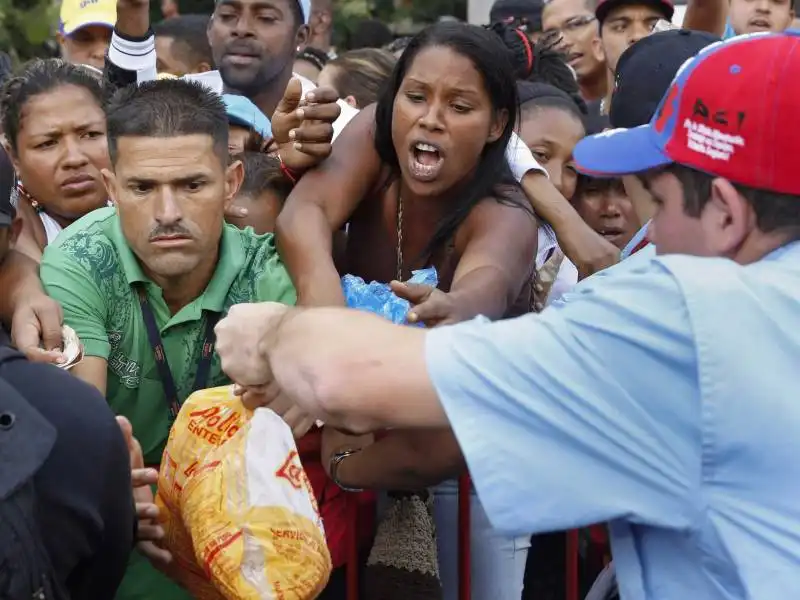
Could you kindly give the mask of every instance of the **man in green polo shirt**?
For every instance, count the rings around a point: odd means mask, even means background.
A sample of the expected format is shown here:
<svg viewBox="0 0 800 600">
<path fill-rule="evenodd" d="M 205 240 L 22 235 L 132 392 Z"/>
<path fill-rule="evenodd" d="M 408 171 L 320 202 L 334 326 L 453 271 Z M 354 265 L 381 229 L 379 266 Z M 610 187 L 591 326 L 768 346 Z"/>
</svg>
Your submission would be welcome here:
<svg viewBox="0 0 800 600">
<path fill-rule="evenodd" d="M 47 293 L 62 304 L 65 323 L 74 328 L 85 346 L 85 358 L 71 372 L 102 390 L 115 412 L 128 418 L 143 448 L 146 464 L 159 465 L 172 420 L 180 404 L 195 390 L 229 383 L 213 350 L 213 325 L 232 305 L 244 302 L 274 301 L 293 305 L 296 295 L 288 275 L 278 257 L 271 234 L 261 236 L 224 224 L 224 207 L 233 200 L 243 176 L 241 162 L 228 166 L 228 121 L 222 100 L 199 85 L 179 80 L 162 80 L 125 88 L 107 106 L 108 139 L 113 171 L 103 172 L 114 207 L 94 211 L 65 230 L 45 251 L 40 274 Z M 135 552 L 117 599 L 168 600 L 190 597 L 160 573 Z"/>
</svg>

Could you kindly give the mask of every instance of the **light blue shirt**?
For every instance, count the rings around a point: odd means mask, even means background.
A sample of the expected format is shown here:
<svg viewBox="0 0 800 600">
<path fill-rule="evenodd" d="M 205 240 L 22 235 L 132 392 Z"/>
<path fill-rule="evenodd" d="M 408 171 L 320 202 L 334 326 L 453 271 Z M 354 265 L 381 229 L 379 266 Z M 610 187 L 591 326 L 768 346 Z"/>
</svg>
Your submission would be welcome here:
<svg viewBox="0 0 800 600">
<path fill-rule="evenodd" d="M 621 250 L 621 260 L 624 260 L 630 256 L 631 256 L 636 247 L 643 241 L 647 234 L 650 223 L 649 221 L 640 228 L 626 246 Z"/>
<path fill-rule="evenodd" d="M 549 304 L 555 304 L 572 301 L 580 297 L 584 286 L 594 286 L 598 280 L 604 278 L 634 271 L 641 272 L 642 267 L 648 265 L 652 259 L 656 257 L 656 249 L 654 244 L 650 243 L 645 246 L 635 253 L 631 253 L 647 233 L 648 221 L 621 252 L 621 261 L 594 274 L 578 282 L 569 290 Z"/>
<path fill-rule="evenodd" d="M 623 600 L 782 600 L 800 596 L 800 242 L 777 251 L 757 263 L 744 267 L 727 260 L 676 256 L 661 256 L 611 277 L 593 277 L 577 289 L 578 301 L 559 303 L 539 314 L 493 323 L 479 320 L 430 331 L 425 354 L 429 373 L 466 458 L 481 501 L 495 528 L 508 533 L 543 532 L 607 522 Z"/>
</svg>

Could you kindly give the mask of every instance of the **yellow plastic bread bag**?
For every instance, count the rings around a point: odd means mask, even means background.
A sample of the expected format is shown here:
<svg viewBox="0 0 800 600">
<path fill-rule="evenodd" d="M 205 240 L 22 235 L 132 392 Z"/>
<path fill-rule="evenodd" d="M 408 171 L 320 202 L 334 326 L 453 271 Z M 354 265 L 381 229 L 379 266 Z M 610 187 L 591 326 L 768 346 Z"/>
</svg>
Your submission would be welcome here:
<svg viewBox="0 0 800 600">
<path fill-rule="evenodd" d="M 188 398 L 173 425 L 161 465 L 156 502 L 161 510 L 166 546 L 173 554 L 169 575 L 182 584 L 198 600 L 309 600 L 317 597 L 326 585 L 331 569 L 331 560 L 321 519 L 309 481 L 301 464 L 290 428 L 272 410 L 261 408 L 250 414 L 232 392 L 232 386 L 199 391 Z"/>
</svg>

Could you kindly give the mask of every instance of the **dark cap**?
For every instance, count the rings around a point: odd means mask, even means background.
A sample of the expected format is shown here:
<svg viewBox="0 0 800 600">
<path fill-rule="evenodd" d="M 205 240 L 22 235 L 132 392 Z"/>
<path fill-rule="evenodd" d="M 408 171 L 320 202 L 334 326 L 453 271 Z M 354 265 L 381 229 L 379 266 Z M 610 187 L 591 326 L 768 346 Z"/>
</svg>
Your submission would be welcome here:
<svg viewBox="0 0 800 600">
<path fill-rule="evenodd" d="M 11 202 L 11 197 L 16 181 L 14 168 L 4 148 L 0 147 L 0 227 L 9 226 L 12 222 L 16 213 L 15 209 Z"/>
<path fill-rule="evenodd" d="M 610 11 L 618 7 L 624 6 L 639 5 L 653 6 L 657 9 L 662 11 L 666 20 L 671 20 L 674 13 L 674 3 L 670 0 L 599 0 L 596 6 L 595 13 L 598 23 L 602 26 Z"/>
<path fill-rule="evenodd" d="M 703 32 L 679 29 L 655 33 L 637 42 L 624 51 L 618 62 L 615 85 L 610 107 L 610 123 L 613 128 L 634 128 L 649 122 L 681 66 L 701 50 L 713 43 L 721 41 L 719 37 Z"/>
<path fill-rule="evenodd" d="M 490 24 L 505 23 L 523 28 L 527 26 L 526 30 L 530 32 L 536 32 L 541 31 L 542 25 L 542 15 L 544 4 L 544 0 L 496 0 L 492 6 L 490 12 Z"/>
</svg>

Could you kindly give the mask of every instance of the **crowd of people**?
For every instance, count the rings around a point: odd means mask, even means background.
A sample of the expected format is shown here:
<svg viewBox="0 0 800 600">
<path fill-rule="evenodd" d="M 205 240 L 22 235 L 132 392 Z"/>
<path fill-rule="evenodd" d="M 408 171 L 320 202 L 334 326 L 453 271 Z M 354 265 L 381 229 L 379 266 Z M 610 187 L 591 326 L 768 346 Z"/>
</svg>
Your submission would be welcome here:
<svg viewBox="0 0 800 600">
<path fill-rule="evenodd" d="M 153 24 L 148 0 L 63 0 L 58 39 L 63 58 L 38 59 L 5 73 L 0 98 L 0 598 L 168 600 L 192 597 L 162 570 L 173 558 L 164 543 L 153 491 L 172 423 L 186 397 L 199 390 L 233 383 L 247 408 L 274 410 L 291 429 L 323 521 L 333 567 L 323 600 L 508 600 L 559 597 L 545 533 L 580 529 L 604 559 L 586 566 L 586 600 L 769 600 L 800 595 L 800 451 L 794 369 L 800 360 L 800 189 L 790 164 L 799 141 L 800 41 L 790 0 L 691 0 L 678 26 L 671 0 L 496 0 L 486 27 L 444 19 L 412 37 L 394 39 L 382 23 L 367 21 L 347 49 L 332 48 L 332 0 L 218 0 L 210 15 L 182 14 L 179 1 L 162 3 L 164 20 Z M 344 307 L 343 275 L 384 283 L 410 306 L 405 327 Z M 75 331 L 83 353 L 66 371 L 63 325 Z M 435 266 L 437 287 L 408 283 L 414 271 Z"/>
</svg>

